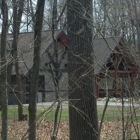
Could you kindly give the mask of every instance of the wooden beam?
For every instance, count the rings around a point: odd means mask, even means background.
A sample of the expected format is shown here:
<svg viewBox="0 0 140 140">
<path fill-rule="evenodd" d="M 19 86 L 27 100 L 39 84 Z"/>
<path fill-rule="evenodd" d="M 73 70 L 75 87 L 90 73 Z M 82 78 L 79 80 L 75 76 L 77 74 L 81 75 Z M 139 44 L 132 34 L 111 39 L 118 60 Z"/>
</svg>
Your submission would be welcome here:
<svg viewBox="0 0 140 140">
<path fill-rule="evenodd" d="M 131 73 L 133 71 L 127 71 L 121 70 L 117 70 L 117 73 Z M 115 70 L 108 70 L 108 73 L 115 73 Z M 103 69 L 100 73 L 104 74 L 105 73 L 107 72 L 104 70 Z"/>
<path fill-rule="evenodd" d="M 95 77 L 95 83 L 96 95 L 98 99 L 99 97 L 99 78 L 97 77 Z"/>
<path fill-rule="evenodd" d="M 135 82 L 136 74 L 137 73 L 133 72 L 130 74 L 131 81 L 130 85 L 131 83 L 130 87 L 132 90 L 133 92 L 135 89 L 135 83 L 134 85 Z"/>
<path fill-rule="evenodd" d="M 116 97 L 118 94 L 117 95 L 118 92 L 118 74 L 116 70 L 115 77 L 115 91 Z"/>
<path fill-rule="evenodd" d="M 117 54 L 115 54 L 115 59 L 114 64 L 115 68 L 114 72 L 115 78 L 115 90 L 116 98 L 118 96 L 117 91 L 118 93 L 118 72 L 119 74 L 118 66 L 118 62 L 119 64 Z"/>
<path fill-rule="evenodd" d="M 99 90 L 99 93 L 104 93 L 109 92 L 113 92 L 114 94 L 120 94 L 122 91 L 120 90 L 118 90 L 117 93 L 116 93 L 117 92 L 113 90 L 114 91 L 110 90 L 105 90 L 107 91 L 101 90 L 103 91 Z"/>
</svg>

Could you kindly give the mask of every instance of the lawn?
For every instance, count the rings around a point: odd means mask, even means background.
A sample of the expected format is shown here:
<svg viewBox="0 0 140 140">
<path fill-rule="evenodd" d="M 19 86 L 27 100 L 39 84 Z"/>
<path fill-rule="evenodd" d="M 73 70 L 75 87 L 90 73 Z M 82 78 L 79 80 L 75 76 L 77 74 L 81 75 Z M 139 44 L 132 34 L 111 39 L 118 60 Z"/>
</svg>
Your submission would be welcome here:
<svg viewBox="0 0 140 140">
<path fill-rule="evenodd" d="M 106 140 L 118 139 L 116 140 L 122 139 L 122 132 L 121 113 L 121 107 L 113 106 L 108 106 L 102 126 L 101 136 L 101 140 L 108 139 Z M 50 109 L 47 107 L 38 107 L 37 110 L 37 114 L 38 118 L 37 123 L 37 139 L 40 140 L 50 140 L 51 135 L 53 128 L 53 121 L 55 112 L 55 108 Z M 20 121 L 22 122 L 17 121 L 18 112 L 18 108 L 16 107 L 9 107 L 8 110 L 8 136 L 9 140 L 13 140 L 11 139 L 18 140 L 22 138 L 24 139 L 22 140 L 26 140 L 28 136 L 26 133 L 28 129 L 28 121 Z M 58 140 L 69 140 L 69 133 L 68 114 L 68 109 L 67 107 L 63 107 L 61 117 L 61 121 L 59 125 L 58 136 Z M 134 138 L 136 138 L 136 134 L 134 133 L 134 129 L 132 125 L 136 125 L 131 123 L 126 124 L 128 125 L 127 126 L 132 129 L 127 129 L 126 134 L 128 136 L 133 134 L 134 136 Z M 100 122 L 104 107 L 102 106 L 98 106 L 98 114 L 99 122 Z M 125 107 L 124 110 L 124 115 L 126 119 L 128 115 L 129 114 L 130 114 L 129 110 L 131 109 L 129 107 Z M 28 110 L 27 107 L 25 107 L 23 108 L 24 114 L 28 114 Z M 140 112 L 140 110 L 139 108 L 135 108 L 136 112 Z M 0 125 L 1 126 L 1 120 L 0 122 Z M 1 132 L 1 127 L 0 130 Z"/>
<path fill-rule="evenodd" d="M 49 109 L 48 107 L 38 107 L 37 110 L 37 119 L 41 120 L 42 119 L 49 120 L 53 120 L 54 118 L 55 113 L 55 109 L 54 107 Z M 18 116 L 18 108 L 16 107 L 9 107 L 8 110 L 8 118 L 11 119 L 16 119 Z M 65 107 L 61 110 L 59 111 L 62 112 L 61 115 L 61 120 L 64 121 L 68 121 L 68 109 L 69 108 Z M 27 107 L 23 107 L 23 112 L 24 114 L 28 114 L 28 109 Z M 59 115 L 60 117 L 60 112 Z M 0 113 L 1 115 L 1 111 Z"/>
<path fill-rule="evenodd" d="M 118 106 L 108 106 L 108 107 L 105 114 L 104 119 L 104 121 L 110 121 L 121 120 L 122 115 L 121 111 L 122 113 L 122 108 Z M 42 119 L 48 120 L 52 120 L 54 119 L 55 111 L 55 107 L 51 108 L 45 107 L 38 107 L 37 110 L 37 117 L 39 120 Z M 140 110 L 138 106 L 137 108 L 135 107 L 130 113 L 130 107 L 125 107 L 124 110 L 124 117 L 126 118 L 131 117 L 129 116 L 133 113 L 134 114 L 134 109 L 137 115 L 135 117 L 136 120 L 139 121 L 140 121 L 140 113 L 139 115 Z M 11 119 L 16 119 L 18 115 L 18 108 L 16 107 L 9 107 L 8 110 L 8 118 Z M 61 122 L 62 121 L 68 121 L 69 117 L 68 116 L 68 107 L 63 107 L 61 111 L 61 112 L 60 114 L 59 112 L 59 117 L 61 113 Z M 98 106 L 97 111 L 98 109 L 98 120 L 100 121 L 102 116 L 104 107 L 102 106 Z M 25 107 L 23 109 L 24 114 L 28 114 L 28 109 L 29 108 Z M 132 116 L 134 117 L 134 115 Z"/>
</svg>

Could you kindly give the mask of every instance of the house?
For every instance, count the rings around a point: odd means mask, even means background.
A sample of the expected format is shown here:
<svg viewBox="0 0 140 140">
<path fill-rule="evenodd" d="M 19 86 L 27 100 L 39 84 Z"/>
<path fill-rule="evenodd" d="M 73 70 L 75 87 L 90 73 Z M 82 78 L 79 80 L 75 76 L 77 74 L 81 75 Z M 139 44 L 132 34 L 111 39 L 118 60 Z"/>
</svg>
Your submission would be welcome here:
<svg viewBox="0 0 140 140">
<path fill-rule="evenodd" d="M 138 93 L 139 89 L 139 58 L 138 49 L 133 45 L 129 43 L 128 44 L 120 38 L 116 38 L 94 39 L 93 43 L 95 55 L 95 84 L 97 97 L 111 96 L 115 96 L 117 97 L 122 95 L 123 93 L 123 96 L 132 96 L 132 94 L 137 93 Z"/>
<path fill-rule="evenodd" d="M 58 94 L 64 94 L 64 96 L 67 89 L 67 79 L 67 75 L 66 71 L 67 67 L 67 52 L 66 54 L 67 48 L 67 41 L 66 34 L 61 30 L 56 30 L 53 36 L 51 30 L 47 30 L 47 31 L 42 32 L 42 40 L 41 53 L 40 51 L 41 56 L 41 60 L 39 78 L 39 89 L 37 98 L 37 102 L 48 101 L 52 101 L 55 97 L 54 79 L 53 78 L 52 74 L 57 67 L 57 73 L 60 75 L 57 78 L 59 77 L 59 86 L 61 86 L 60 93 Z M 34 33 L 32 32 L 30 33 L 22 33 L 19 35 L 18 50 L 18 55 L 19 67 L 21 76 L 22 92 L 22 102 L 24 103 L 28 103 L 30 90 L 30 84 L 33 62 L 34 37 Z M 11 79 L 10 90 L 8 98 L 8 103 L 11 104 L 17 104 L 18 102 L 17 98 L 16 96 L 18 92 L 16 88 L 17 88 L 16 81 L 16 75 L 14 66 L 13 66 Z M 8 63 L 12 60 L 12 56 L 11 52 L 12 48 L 11 46 L 12 42 L 12 35 L 8 35 L 7 48 L 6 52 L 7 58 Z M 57 48 L 57 54 L 53 53 L 55 48 Z M 53 57 L 57 55 L 57 58 Z"/>
<path fill-rule="evenodd" d="M 138 61 L 136 55 L 134 55 L 137 50 L 134 46 L 130 52 L 130 46 L 124 42 L 121 38 L 117 37 L 118 38 L 96 38 L 93 40 L 94 56 L 95 54 L 94 61 L 94 65 L 95 83 L 96 93 L 97 97 L 105 96 L 108 94 L 112 96 L 119 96 L 123 93 L 129 94 L 123 91 L 138 91 L 140 87 L 136 86 L 136 82 L 139 82 L 139 70 Z M 46 31 L 42 32 L 42 40 L 41 53 L 40 51 L 41 56 L 41 60 L 39 78 L 39 89 L 37 98 L 37 102 L 50 101 L 55 100 L 55 83 L 54 79 L 56 76 L 59 81 L 59 95 L 61 95 L 62 99 L 67 99 L 68 79 L 67 66 L 68 68 L 67 53 L 68 47 L 67 38 L 66 34 L 61 30 L 56 30 L 53 36 L 51 30 Z M 32 70 L 33 62 L 34 37 L 34 33 L 22 33 L 19 35 L 18 50 L 18 58 L 21 77 L 22 89 L 22 102 L 27 104 L 29 99 L 30 93 L 30 79 Z M 13 66 L 11 80 L 11 84 L 9 85 L 10 89 L 8 100 L 8 104 L 17 104 L 17 99 L 16 94 L 17 96 L 16 74 Z M 11 51 L 12 49 L 11 45 L 12 43 L 12 35 L 8 35 L 7 48 L 6 52 L 7 56 L 7 60 L 9 63 L 12 59 Z"/>
</svg>

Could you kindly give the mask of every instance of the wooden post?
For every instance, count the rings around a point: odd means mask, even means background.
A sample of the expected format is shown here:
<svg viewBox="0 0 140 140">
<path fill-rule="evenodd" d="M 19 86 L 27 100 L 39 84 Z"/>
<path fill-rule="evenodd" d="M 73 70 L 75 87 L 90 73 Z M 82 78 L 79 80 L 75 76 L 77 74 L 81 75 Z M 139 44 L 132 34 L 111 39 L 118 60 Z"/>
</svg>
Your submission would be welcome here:
<svg viewBox="0 0 140 140">
<path fill-rule="evenodd" d="M 133 92 L 135 89 L 135 84 L 134 86 L 135 80 L 136 75 L 133 71 L 130 75 L 131 80 L 130 85 L 131 83 L 130 87 Z"/>
<path fill-rule="evenodd" d="M 118 61 L 117 54 L 116 53 L 114 57 L 115 57 L 114 67 L 115 69 L 115 93 L 117 98 L 118 94 Z"/>
<path fill-rule="evenodd" d="M 99 98 L 99 78 L 97 77 L 95 77 L 95 81 L 96 93 L 97 98 Z"/>
<path fill-rule="evenodd" d="M 118 74 L 116 70 L 115 72 L 115 90 L 116 98 L 118 95 Z"/>
</svg>

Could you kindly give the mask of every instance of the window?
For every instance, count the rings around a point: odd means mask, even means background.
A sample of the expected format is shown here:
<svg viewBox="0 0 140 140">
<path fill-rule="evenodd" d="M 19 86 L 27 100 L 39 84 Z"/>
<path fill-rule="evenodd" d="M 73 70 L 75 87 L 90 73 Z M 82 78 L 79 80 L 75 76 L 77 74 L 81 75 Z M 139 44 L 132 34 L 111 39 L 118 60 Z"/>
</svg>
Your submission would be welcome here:
<svg viewBox="0 0 140 140">
<path fill-rule="evenodd" d="M 29 92 L 30 92 L 30 81 L 29 77 L 26 77 L 26 91 Z"/>
<path fill-rule="evenodd" d="M 6 52 L 11 52 L 12 50 L 12 48 L 13 38 L 9 38 L 7 42 L 7 45 Z"/>
<path fill-rule="evenodd" d="M 65 68 L 68 68 L 68 64 L 66 64 L 68 63 L 64 64 Z"/>
<path fill-rule="evenodd" d="M 45 90 L 45 76 L 43 75 L 39 75 L 39 79 L 38 86 L 40 92 Z"/>
<path fill-rule="evenodd" d="M 38 87 L 38 91 L 42 92 L 43 91 L 45 90 L 45 76 L 43 75 L 39 75 Z M 30 88 L 31 84 L 30 81 L 30 77 L 27 77 L 26 80 L 26 91 L 29 92 L 30 92 Z"/>
<path fill-rule="evenodd" d="M 45 63 L 46 68 L 48 65 L 48 63 Z"/>
</svg>

